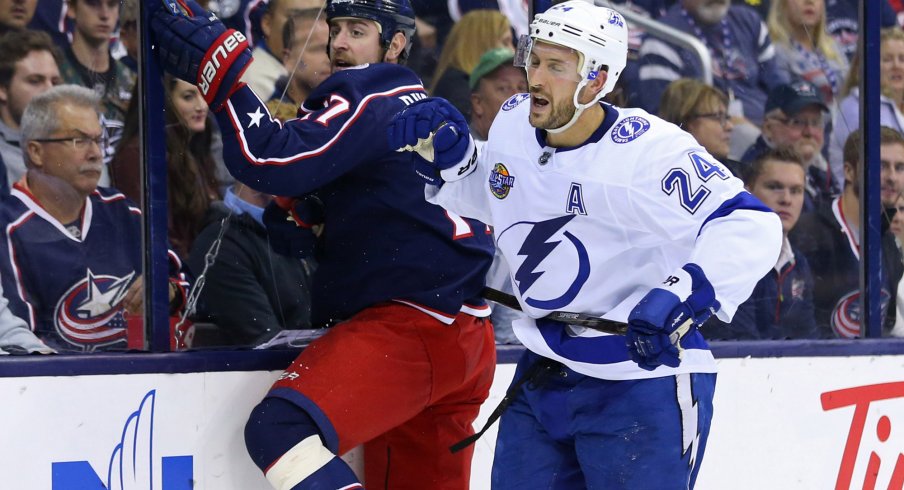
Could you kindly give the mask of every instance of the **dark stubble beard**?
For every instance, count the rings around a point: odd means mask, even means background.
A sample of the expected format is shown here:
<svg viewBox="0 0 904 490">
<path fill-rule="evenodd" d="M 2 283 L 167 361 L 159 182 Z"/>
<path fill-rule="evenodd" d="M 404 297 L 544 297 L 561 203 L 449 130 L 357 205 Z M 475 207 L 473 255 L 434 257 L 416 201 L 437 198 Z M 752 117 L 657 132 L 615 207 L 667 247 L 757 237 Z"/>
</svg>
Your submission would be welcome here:
<svg viewBox="0 0 904 490">
<path fill-rule="evenodd" d="M 546 130 L 559 128 L 569 122 L 573 116 L 576 109 L 571 101 L 566 104 L 555 104 L 551 102 L 552 106 L 552 110 L 545 121 L 538 121 L 532 117 L 530 119 L 531 124 L 537 128 Z"/>
</svg>

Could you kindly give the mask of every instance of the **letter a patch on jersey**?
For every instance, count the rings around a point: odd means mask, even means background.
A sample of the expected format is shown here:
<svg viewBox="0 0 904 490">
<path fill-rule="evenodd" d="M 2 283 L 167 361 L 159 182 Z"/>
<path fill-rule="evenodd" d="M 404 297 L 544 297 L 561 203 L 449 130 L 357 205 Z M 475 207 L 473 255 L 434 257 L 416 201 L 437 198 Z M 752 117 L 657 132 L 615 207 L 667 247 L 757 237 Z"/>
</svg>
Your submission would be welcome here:
<svg viewBox="0 0 904 490">
<path fill-rule="evenodd" d="M 571 183 L 570 189 L 569 189 L 566 207 L 566 213 L 571 214 L 587 215 L 586 207 L 583 201 L 582 184 L 575 183 Z"/>
</svg>

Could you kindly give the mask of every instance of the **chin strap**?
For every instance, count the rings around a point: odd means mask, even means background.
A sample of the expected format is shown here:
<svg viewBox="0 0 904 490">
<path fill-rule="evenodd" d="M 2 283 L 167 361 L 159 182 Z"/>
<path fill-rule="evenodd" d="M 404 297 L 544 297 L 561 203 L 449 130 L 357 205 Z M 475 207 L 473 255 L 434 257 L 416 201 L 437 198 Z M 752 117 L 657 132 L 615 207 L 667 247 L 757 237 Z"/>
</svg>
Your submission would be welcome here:
<svg viewBox="0 0 904 490">
<path fill-rule="evenodd" d="M 555 134 L 563 132 L 570 128 L 578 119 L 580 117 L 584 110 L 596 104 L 602 97 L 602 96 L 595 97 L 592 101 L 586 104 L 582 104 L 578 102 L 578 95 L 584 87 L 589 81 L 589 79 L 585 78 L 579 84 L 576 88 L 573 97 L 573 104 L 575 108 L 575 111 L 571 119 L 563 125 L 554 129 L 546 129 L 547 132 Z"/>
</svg>

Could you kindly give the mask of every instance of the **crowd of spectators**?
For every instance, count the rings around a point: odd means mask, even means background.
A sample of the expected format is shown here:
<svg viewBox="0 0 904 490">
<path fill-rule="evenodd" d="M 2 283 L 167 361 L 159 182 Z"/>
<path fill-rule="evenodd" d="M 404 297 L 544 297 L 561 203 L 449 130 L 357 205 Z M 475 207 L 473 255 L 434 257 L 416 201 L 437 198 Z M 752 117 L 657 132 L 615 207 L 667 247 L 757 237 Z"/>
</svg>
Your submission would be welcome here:
<svg viewBox="0 0 904 490">
<path fill-rule="evenodd" d="M 703 65 L 694 53 L 636 26 L 631 25 L 632 60 L 606 103 L 642 108 L 687 130 L 713 158 L 744 180 L 747 189 L 778 213 L 784 225 L 785 245 L 774 270 L 762 280 L 731 324 L 707 324 L 711 338 L 742 339 L 858 337 L 860 332 L 857 288 L 859 181 L 864 163 L 858 160 L 860 79 L 858 0 L 620 0 L 613 3 L 697 38 L 706 47 L 712 63 L 712 84 L 703 81 Z M 142 190 L 138 106 L 138 2 L 134 0 L 25 0 L 0 3 L 0 181 L 3 248 L 24 247 L 10 230 L 28 230 L 19 220 L 38 220 L 84 248 L 92 211 L 113 201 L 124 205 L 125 215 L 139 216 Z M 171 246 L 174 315 L 184 305 L 186 281 L 206 272 L 193 320 L 213 325 L 214 332 L 196 345 L 253 346 L 266 341 L 283 329 L 311 328 L 308 286 L 316 261 L 272 254 L 260 214 L 273 197 L 235 183 L 224 170 L 219 129 L 195 86 L 167 76 L 163 81 L 165 93 L 169 242 Z M 475 141 L 486 141 L 495 114 L 508 97 L 530 91 L 524 70 L 514 65 L 519 36 L 527 27 L 526 2 L 460 0 L 445 3 L 414 1 L 419 30 L 407 64 L 419 74 L 430 94 L 448 99 L 468 118 Z M 122 335 L 101 335 L 106 330 L 126 329 L 131 289 L 140 289 L 141 266 L 104 275 L 96 264 L 83 267 L 87 296 L 74 306 L 75 293 L 46 285 L 56 275 L 33 276 L 23 265 L 4 258 L 0 263 L 4 297 L 0 299 L 0 348 L 12 352 L 85 351 L 137 347 Z M 243 31 L 253 45 L 254 61 L 242 78 L 267 105 L 274 120 L 297 118 L 305 98 L 331 73 L 326 47 L 330 37 L 321 0 L 240 1 L 209 3 L 227 25 Z M 882 162 L 864 162 L 881 170 L 886 229 L 883 236 L 884 334 L 904 336 L 904 290 L 901 286 L 904 196 L 904 30 L 904 1 L 878 0 L 882 15 L 881 57 Z M 54 97 L 45 112 L 77 107 L 86 126 L 33 128 L 30 140 L 23 135 L 22 120 L 31 100 L 62 84 L 84 87 L 97 96 L 97 110 L 81 91 Z M 131 238 L 111 240 L 107 267 L 120 255 L 133 259 L 140 246 L 140 232 L 131 221 L 116 231 Z M 68 150 L 66 166 L 78 157 L 93 169 L 58 175 L 39 164 L 48 152 Z M 518 314 L 499 307 L 494 317 L 499 343 L 513 343 L 510 323 Z M 73 325 L 101 315 L 109 319 L 90 333 L 101 341 L 72 340 Z M 487 282 L 502 291 L 511 287 L 505 263 L 496 263 Z M 28 253 L 41 258 L 54 244 L 28 245 Z M 63 217 L 51 212 L 62 202 L 69 203 Z"/>
</svg>

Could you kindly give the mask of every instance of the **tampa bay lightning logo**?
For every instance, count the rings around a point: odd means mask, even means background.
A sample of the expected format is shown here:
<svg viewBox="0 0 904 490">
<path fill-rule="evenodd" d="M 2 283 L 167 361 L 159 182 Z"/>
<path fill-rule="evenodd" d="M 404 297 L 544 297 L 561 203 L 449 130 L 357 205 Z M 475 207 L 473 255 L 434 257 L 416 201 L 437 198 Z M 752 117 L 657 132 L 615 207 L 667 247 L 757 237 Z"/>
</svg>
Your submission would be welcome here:
<svg viewBox="0 0 904 490">
<path fill-rule="evenodd" d="M 636 139 L 642 135 L 650 128 L 650 124 L 648 120 L 642 117 L 636 116 L 630 116 L 621 121 L 612 129 L 611 134 L 613 141 L 620 144 L 627 143 Z"/>
<path fill-rule="evenodd" d="M 96 275 L 89 269 L 85 278 L 74 285 L 65 293 L 57 304 L 54 315 L 55 328 L 62 338 L 75 346 L 88 350 L 101 345 L 105 345 L 126 340 L 126 322 L 123 316 L 122 302 L 135 276 L 134 271 L 123 277 L 107 275 Z"/>
<path fill-rule="evenodd" d="M 520 93 L 514 95 L 507 100 L 502 106 L 502 111 L 509 111 L 513 109 L 522 102 L 530 97 L 528 93 Z"/>
<path fill-rule="evenodd" d="M 590 276 L 590 263 L 588 251 L 583 243 L 569 231 L 562 229 L 577 215 L 568 215 L 540 222 L 518 222 L 503 230 L 498 237 L 500 244 L 506 243 L 510 240 L 521 244 L 516 255 L 524 257 L 514 274 L 515 283 L 522 297 L 528 305 L 539 309 L 552 310 L 564 308 L 574 300 Z M 513 261 L 513 269 L 517 264 Z M 541 283 L 536 282 L 543 277 Z M 535 283 L 537 287 L 531 290 Z"/>
</svg>

